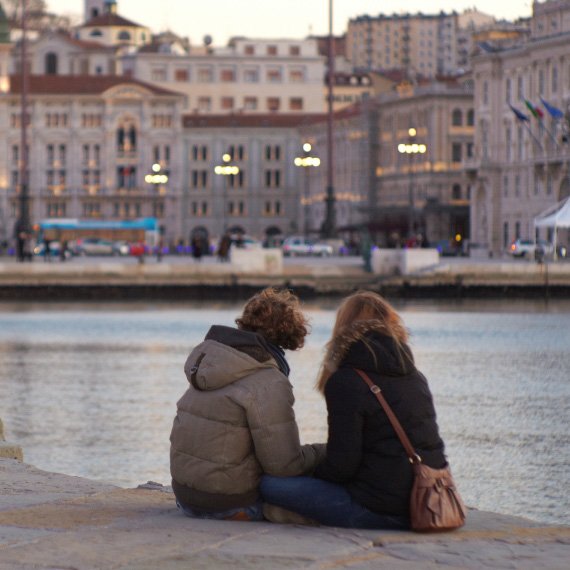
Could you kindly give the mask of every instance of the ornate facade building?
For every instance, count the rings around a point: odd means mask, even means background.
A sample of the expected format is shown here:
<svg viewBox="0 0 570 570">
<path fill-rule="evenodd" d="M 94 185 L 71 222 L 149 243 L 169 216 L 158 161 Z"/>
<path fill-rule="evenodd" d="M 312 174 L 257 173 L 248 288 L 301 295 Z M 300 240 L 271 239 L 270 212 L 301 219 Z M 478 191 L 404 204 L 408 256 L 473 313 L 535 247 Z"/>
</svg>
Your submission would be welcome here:
<svg viewBox="0 0 570 570">
<path fill-rule="evenodd" d="M 384 244 L 419 234 L 430 243 L 459 236 L 458 242 L 469 237 L 469 209 L 471 189 L 465 178 L 464 162 L 473 155 L 474 112 L 472 88 L 469 82 L 460 82 L 455 79 L 425 81 L 419 84 L 401 83 L 396 90 L 380 96 L 378 104 L 378 159 L 374 206 L 375 231 L 381 232 L 377 241 Z"/>
<path fill-rule="evenodd" d="M 555 0 L 544 2 L 534 2 L 534 12 L 531 23 L 532 35 L 527 41 L 505 47 L 498 43 L 486 43 L 478 56 L 474 58 L 475 104 L 477 111 L 475 142 L 475 156 L 468 163 L 471 182 L 475 187 L 472 197 L 471 212 L 472 240 L 486 253 L 497 256 L 505 252 L 513 238 L 535 239 L 534 218 L 540 213 L 570 195 L 570 145 L 568 141 L 568 121 L 570 106 L 570 3 Z M 549 233 L 539 237 L 550 238 Z"/>
</svg>

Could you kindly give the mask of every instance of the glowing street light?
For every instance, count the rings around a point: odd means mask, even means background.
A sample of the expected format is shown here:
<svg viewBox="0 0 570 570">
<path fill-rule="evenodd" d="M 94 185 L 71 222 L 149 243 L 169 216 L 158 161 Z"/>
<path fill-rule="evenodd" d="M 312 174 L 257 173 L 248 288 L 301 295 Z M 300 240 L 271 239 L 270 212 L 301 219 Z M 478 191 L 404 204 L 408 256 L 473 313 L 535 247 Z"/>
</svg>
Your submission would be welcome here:
<svg viewBox="0 0 570 570">
<path fill-rule="evenodd" d="M 223 231 L 225 234 L 227 230 L 226 215 L 227 177 L 238 175 L 241 169 L 236 165 L 229 164 L 231 161 L 231 155 L 225 152 L 222 156 L 222 164 L 214 166 L 214 174 L 223 176 L 223 199 L 222 203 L 223 209 Z"/>
<path fill-rule="evenodd" d="M 417 154 L 425 154 L 427 151 L 427 146 L 424 144 L 418 144 L 415 140 L 418 131 L 412 127 L 408 129 L 409 139 L 407 143 L 399 143 L 397 149 L 400 154 L 408 154 L 410 158 L 409 171 L 409 203 L 408 226 L 409 237 L 411 237 L 414 231 L 415 221 L 415 209 L 413 171 L 413 157 Z"/>
<path fill-rule="evenodd" d="M 302 145 L 303 155 L 294 158 L 294 164 L 295 166 L 304 168 L 304 194 L 302 202 L 303 203 L 304 233 L 305 237 L 307 237 L 309 232 L 309 167 L 319 167 L 321 163 L 320 158 L 311 155 L 312 145 L 307 142 Z"/>
</svg>

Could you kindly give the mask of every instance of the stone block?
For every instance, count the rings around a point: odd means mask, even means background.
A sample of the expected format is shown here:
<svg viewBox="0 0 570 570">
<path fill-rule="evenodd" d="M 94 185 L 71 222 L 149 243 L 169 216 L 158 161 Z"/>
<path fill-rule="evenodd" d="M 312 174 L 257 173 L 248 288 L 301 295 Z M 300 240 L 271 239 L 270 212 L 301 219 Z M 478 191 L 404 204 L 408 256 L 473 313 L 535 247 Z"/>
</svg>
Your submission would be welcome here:
<svg viewBox="0 0 570 570">
<path fill-rule="evenodd" d="M 439 262 L 439 252 L 435 249 L 428 248 L 390 249 L 377 248 L 372 251 L 371 267 L 374 274 L 390 276 L 399 275 L 407 275 L 432 267 L 437 266 Z"/>
<path fill-rule="evenodd" d="M 2 458 L 15 459 L 19 461 L 23 461 L 23 452 L 21 447 L 10 443 L 5 440 L 4 429 L 3 423 L 0 417 L 0 457 Z"/>
<path fill-rule="evenodd" d="M 281 249 L 275 248 L 243 249 L 232 247 L 230 256 L 231 266 L 234 272 L 239 273 L 258 273 L 268 275 L 281 275 L 283 272 L 283 255 Z"/>
</svg>

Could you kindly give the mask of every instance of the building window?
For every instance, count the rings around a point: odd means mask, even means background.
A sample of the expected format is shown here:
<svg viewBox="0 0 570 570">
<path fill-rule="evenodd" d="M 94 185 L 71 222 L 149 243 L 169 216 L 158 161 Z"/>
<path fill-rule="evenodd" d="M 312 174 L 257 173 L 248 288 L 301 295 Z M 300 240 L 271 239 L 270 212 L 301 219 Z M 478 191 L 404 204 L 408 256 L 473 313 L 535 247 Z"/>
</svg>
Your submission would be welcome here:
<svg viewBox="0 0 570 570">
<path fill-rule="evenodd" d="M 234 69 L 222 69 L 220 73 L 220 78 L 221 82 L 233 82 L 236 80 L 235 71 Z"/>
<path fill-rule="evenodd" d="M 257 97 L 245 97 L 244 100 L 244 109 L 247 110 L 257 110 L 258 106 L 258 101 Z"/>
<path fill-rule="evenodd" d="M 509 244 L 509 226 L 508 222 L 504 222 L 503 227 L 503 248 L 507 248 Z"/>
<path fill-rule="evenodd" d="M 124 30 L 123 30 L 119 32 L 117 36 L 118 40 L 123 41 L 130 41 L 131 39 L 131 35 L 128 31 Z"/>
<path fill-rule="evenodd" d="M 270 83 L 281 83 L 282 81 L 282 74 L 281 69 L 271 69 L 267 71 L 267 81 Z"/>
<path fill-rule="evenodd" d="M 475 114 L 473 109 L 469 109 L 467 113 L 467 125 L 470 126 L 474 126 L 475 118 Z"/>
<path fill-rule="evenodd" d="M 470 142 L 466 144 L 466 157 L 470 159 L 473 158 L 474 158 L 474 143 Z"/>
<path fill-rule="evenodd" d="M 253 45 L 247 45 L 244 47 L 244 51 L 245 55 L 255 55 L 255 46 Z"/>
<path fill-rule="evenodd" d="M 187 82 L 189 79 L 189 73 L 187 69 L 176 69 L 175 72 L 175 81 L 180 82 Z"/>
<path fill-rule="evenodd" d="M 299 97 L 291 97 L 289 101 L 289 109 L 292 111 L 302 111 L 303 109 L 303 98 Z"/>
<path fill-rule="evenodd" d="M 521 75 L 517 80 L 517 96 L 519 101 L 522 101 L 524 98 L 524 79 Z"/>
<path fill-rule="evenodd" d="M 514 192 L 516 197 L 518 197 L 520 196 L 521 184 L 521 180 L 520 175 L 516 175 L 515 178 L 515 185 Z"/>
<path fill-rule="evenodd" d="M 277 161 L 281 160 L 281 145 L 265 145 L 265 158 L 268 162 L 273 160 Z"/>
<path fill-rule="evenodd" d="M 208 170 L 191 170 L 191 183 L 193 188 L 198 188 L 203 189 L 208 187 Z"/>
<path fill-rule="evenodd" d="M 279 188 L 281 185 L 281 170 L 265 170 L 265 186 L 268 188 Z"/>
<path fill-rule="evenodd" d="M 452 187 L 452 199 L 455 200 L 460 200 L 461 198 L 461 185 L 455 183 Z"/>
<path fill-rule="evenodd" d="M 303 83 L 305 79 L 305 74 L 303 70 L 299 69 L 292 69 L 289 73 L 289 81 L 292 83 Z"/>
<path fill-rule="evenodd" d="M 551 89 L 552 93 L 556 93 L 558 90 L 558 68 L 557 66 L 553 66 L 552 70 L 551 83 Z"/>
<path fill-rule="evenodd" d="M 192 159 L 195 161 L 200 161 L 198 160 L 204 161 L 208 160 L 208 147 L 204 145 L 192 145 Z"/>
<path fill-rule="evenodd" d="M 461 143 L 453 143 L 452 146 L 452 162 L 455 163 L 460 163 L 462 160 L 462 147 Z"/>
<path fill-rule="evenodd" d="M 234 107 L 234 98 L 232 97 L 222 97 L 221 102 L 221 108 L 224 110 L 232 110 Z"/>
<path fill-rule="evenodd" d="M 276 56 L 278 52 L 277 50 L 277 46 L 275 45 L 268 45 L 267 48 L 267 55 L 272 56 Z"/>
<path fill-rule="evenodd" d="M 203 67 L 198 69 L 197 76 L 198 82 L 203 83 L 211 83 L 213 80 L 213 72 L 212 68 L 208 67 Z"/>
<path fill-rule="evenodd" d="M 271 112 L 275 112 L 279 111 L 280 107 L 280 99 L 277 97 L 268 97 L 267 100 L 267 110 Z"/>
<path fill-rule="evenodd" d="M 504 197 L 508 197 L 509 193 L 509 178 L 506 174 L 503 178 L 503 195 Z"/>
<path fill-rule="evenodd" d="M 58 58 L 56 53 L 50 52 L 45 55 L 45 75 L 57 75 L 58 71 Z"/>
<path fill-rule="evenodd" d="M 244 81 L 244 82 L 249 83 L 255 83 L 259 82 L 259 70 L 257 69 L 245 69 L 243 73 Z"/>
<path fill-rule="evenodd" d="M 301 53 L 300 46 L 289 46 L 289 55 L 292 56 L 300 56 Z"/>
<path fill-rule="evenodd" d="M 488 105 L 489 99 L 489 86 L 487 81 L 483 81 L 482 92 L 482 101 L 484 105 Z"/>
<path fill-rule="evenodd" d="M 510 162 L 512 158 L 512 132 L 510 127 L 506 127 L 505 138 L 505 157 L 507 162 Z"/>
<path fill-rule="evenodd" d="M 511 102 L 512 94 L 512 82 L 510 78 L 507 78 L 506 81 L 506 100 L 508 103 Z"/>
<path fill-rule="evenodd" d="M 211 98 L 206 96 L 202 96 L 198 98 L 198 110 L 201 112 L 210 112 L 211 110 Z"/>
<path fill-rule="evenodd" d="M 462 111 L 459 109 L 455 109 L 452 113 L 452 125 L 455 126 L 462 126 L 463 117 L 462 115 Z"/>
<path fill-rule="evenodd" d="M 151 71 L 151 77 L 152 81 L 166 81 L 166 71 L 165 69 L 161 67 L 162 68 L 153 68 Z"/>
</svg>

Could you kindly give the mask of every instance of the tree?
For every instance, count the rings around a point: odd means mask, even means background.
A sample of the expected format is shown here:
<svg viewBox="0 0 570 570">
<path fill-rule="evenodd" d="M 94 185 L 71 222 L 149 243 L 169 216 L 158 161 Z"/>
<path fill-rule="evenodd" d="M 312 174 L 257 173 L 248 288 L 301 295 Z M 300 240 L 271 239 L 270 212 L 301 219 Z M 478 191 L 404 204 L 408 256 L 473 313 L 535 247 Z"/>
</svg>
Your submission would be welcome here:
<svg viewBox="0 0 570 570">
<path fill-rule="evenodd" d="M 50 29 L 69 29 L 71 25 L 68 17 L 54 14 L 48 11 L 46 0 L 27 0 L 27 27 L 32 30 L 42 31 Z M 21 26 L 22 0 L 0 0 L 12 28 L 18 28 Z"/>
</svg>

